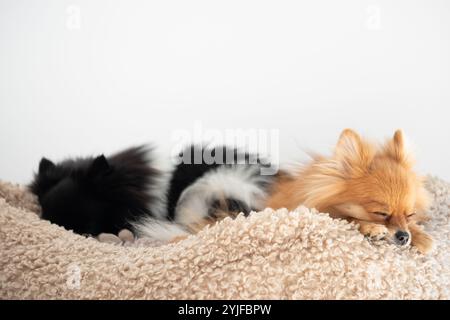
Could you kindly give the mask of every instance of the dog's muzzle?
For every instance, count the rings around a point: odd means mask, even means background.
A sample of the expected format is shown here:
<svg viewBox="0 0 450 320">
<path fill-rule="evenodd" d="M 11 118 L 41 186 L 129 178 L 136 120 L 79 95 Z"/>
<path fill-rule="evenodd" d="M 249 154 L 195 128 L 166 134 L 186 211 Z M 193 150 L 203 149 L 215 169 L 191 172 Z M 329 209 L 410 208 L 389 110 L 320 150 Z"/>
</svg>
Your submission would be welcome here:
<svg viewBox="0 0 450 320">
<path fill-rule="evenodd" d="M 397 245 L 403 246 L 408 244 L 409 243 L 410 235 L 409 233 L 403 230 L 399 230 L 395 233 L 394 238 L 394 239 Z"/>
</svg>

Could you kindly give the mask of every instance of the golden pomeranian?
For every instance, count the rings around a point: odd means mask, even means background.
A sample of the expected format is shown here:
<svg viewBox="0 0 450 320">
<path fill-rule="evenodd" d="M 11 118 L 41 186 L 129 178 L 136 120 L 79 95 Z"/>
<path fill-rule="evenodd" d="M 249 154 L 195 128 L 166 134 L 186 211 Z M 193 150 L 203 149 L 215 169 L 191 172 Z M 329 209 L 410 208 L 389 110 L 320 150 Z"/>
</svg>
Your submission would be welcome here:
<svg viewBox="0 0 450 320">
<path fill-rule="evenodd" d="M 351 129 L 346 129 L 341 134 L 332 156 L 328 157 L 316 156 L 311 163 L 291 176 L 281 176 L 275 184 L 266 206 L 276 209 L 284 207 L 292 210 L 302 204 L 330 214 L 333 218 L 342 218 L 358 223 L 362 234 L 374 239 L 387 239 L 400 246 L 406 246 L 411 244 L 424 254 L 430 251 L 433 245 L 432 238 L 417 224 L 427 219 L 426 212 L 429 201 L 429 196 L 423 185 L 423 179 L 413 171 L 413 160 L 405 147 L 402 131 L 398 130 L 384 145 L 377 145 L 363 138 Z"/>
</svg>

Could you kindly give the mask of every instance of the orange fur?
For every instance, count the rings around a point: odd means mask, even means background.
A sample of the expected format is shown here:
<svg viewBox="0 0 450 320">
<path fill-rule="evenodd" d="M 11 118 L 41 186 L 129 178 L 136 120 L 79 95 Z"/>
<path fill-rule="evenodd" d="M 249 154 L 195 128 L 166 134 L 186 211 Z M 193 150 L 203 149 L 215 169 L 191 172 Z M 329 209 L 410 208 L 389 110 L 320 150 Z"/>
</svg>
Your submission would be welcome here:
<svg viewBox="0 0 450 320">
<path fill-rule="evenodd" d="M 330 157 L 315 157 L 311 163 L 289 178 L 280 179 L 275 185 L 271 196 L 267 202 L 267 206 L 276 209 L 284 207 L 292 210 L 302 204 L 308 207 L 313 207 L 321 211 L 330 213 L 332 217 L 352 220 L 359 223 L 361 232 L 372 237 L 383 237 L 387 235 L 393 236 L 397 231 L 405 231 L 410 235 L 411 241 L 422 253 L 428 252 L 432 246 L 432 240 L 417 224 L 425 219 L 429 200 L 428 195 L 423 186 L 423 180 L 413 170 L 413 160 L 405 148 L 403 135 L 400 130 L 396 131 L 392 139 L 388 140 L 384 145 L 378 145 L 362 138 L 354 131 L 347 129 L 342 132 L 335 149 L 334 154 Z M 387 213 L 387 217 L 382 216 L 378 213 Z"/>
</svg>

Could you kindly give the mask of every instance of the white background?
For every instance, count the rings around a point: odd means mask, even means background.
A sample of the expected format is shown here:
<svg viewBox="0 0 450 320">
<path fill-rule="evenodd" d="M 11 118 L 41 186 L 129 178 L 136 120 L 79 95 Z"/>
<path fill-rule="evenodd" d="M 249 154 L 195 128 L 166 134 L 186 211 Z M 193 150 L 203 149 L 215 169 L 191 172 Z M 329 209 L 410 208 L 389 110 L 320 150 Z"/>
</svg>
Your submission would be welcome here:
<svg viewBox="0 0 450 320">
<path fill-rule="evenodd" d="M 154 141 L 167 152 L 171 149 L 173 131 L 179 129 L 193 130 L 195 120 L 207 128 L 268 128 L 280 130 L 280 156 L 284 163 L 302 158 L 302 148 L 324 152 L 331 150 L 342 128 L 351 127 L 377 140 L 391 135 L 396 128 L 403 128 L 416 146 L 419 172 L 436 174 L 450 181 L 450 121 L 450 0 L 338 1 L 333 0 L 289 1 L 204 0 L 122 1 L 0 0 L 0 179 L 23 183 L 28 182 L 42 155 L 58 160 L 70 155 L 84 155 L 115 151 L 133 144 Z"/>
</svg>

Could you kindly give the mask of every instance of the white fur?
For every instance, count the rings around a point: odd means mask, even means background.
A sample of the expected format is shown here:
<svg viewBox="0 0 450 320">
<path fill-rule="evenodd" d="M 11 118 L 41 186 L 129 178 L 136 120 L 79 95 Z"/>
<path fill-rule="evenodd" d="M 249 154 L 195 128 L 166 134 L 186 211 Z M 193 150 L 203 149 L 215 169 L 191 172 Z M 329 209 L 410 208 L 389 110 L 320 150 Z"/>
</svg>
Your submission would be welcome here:
<svg viewBox="0 0 450 320">
<path fill-rule="evenodd" d="M 175 216 L 175 221 L 163 220 L 166 216 L 167 204 L 167 194 L 169 185 L 169 181 L 172 175 L 173 168 L 166 168 L 157 183 L 148 191 L 157 198 L 157 201 L 152 203 L 151 209 L 157 218 L 146 217 L 137 222 L 132 223 L 133 229 L 137 237 L 148 237 L 163 241 L 169 241 L 180 236 L 185 236 L 190 233 L 183 227 L 193 223 L 200 222 L 203 218 L 207 217 L 211 201 L 218 199 L 232 198 L 240 201 L 244 203 L 250 208 L 254 208 L 258 210 L 263 209 L 266 192 L 258 183 L 263 182 L 271 178 L 259 174 L 260 166 L 234 165 L 236 166 L 225 166 L 219 167 L 208 172 L 183 191 L 178 201 Z M 152 158 L 152 164 L 159 160 L 161 164 L 161 158 L 154 159 L 155 154 L 153 150 L 151 154 Z"/>
<path fill-rule="evenodd" d="M 151 206 L 150 204 L 151 211 L 157 218 L 162 219 L 166 218 L 167 204 L 167 195 L 170 177 L 171 177 L 171 173 L 167 172 L 161 172 L 161 176 L 155 180 L 153 184 L 149 188 L 148 192 L 152 195 Z"/>
<path fill-rule="evenodd" d="M 236 166 L 226 166 L 220 167 L 207 173 L 193 184 L 183 191 L 177 204 L 176 221 L 186 225 L 197 222 L 208 216 L 208 211 L 212 200 L 219 199 L 232 198 L 244 202 L 249 208 L 262 209 L 266 193 L 263 188 L 258 185 L 258 182 L 263 181 L 268 178 L 261 175 L 257 172 L 260 168 L 257 166 L 250 166 L 238 165 Z"/>
<path fill-rule="evenodd" d="M 181 225 L 170 221 L 167 221 L 156 219 L 150 217 L 146 217 L 137 223 L 133 223 L 133 230 L 137 237 L 147 237 L 158 240 L 167 242 L 177 237 L 190 235 Z"/>
<path fill-rule="evenodd" d="M 147 161 L 151 166 L 160 170 L 160 176 L 154 180 L 152 184 L 153 185 L 149 186 L 148 193 L 152 195 L 151 203 L 149 207 L 152 213 L 159 219 L 164 219 L 167 214 L 167 195 L 170 179 L 172 175 L 173 167 L 169 163 L 168 159 L 161 152 L 155 148 L 151 148 L 146 156 Z"/>
</svg>

